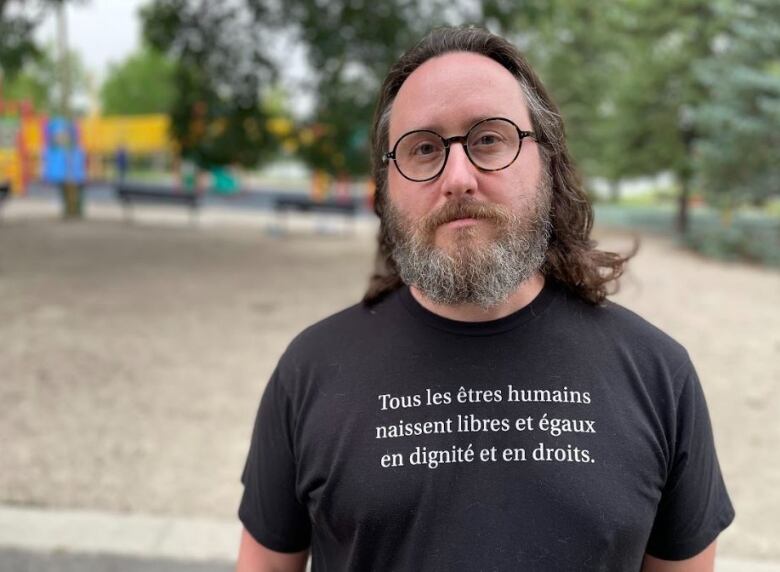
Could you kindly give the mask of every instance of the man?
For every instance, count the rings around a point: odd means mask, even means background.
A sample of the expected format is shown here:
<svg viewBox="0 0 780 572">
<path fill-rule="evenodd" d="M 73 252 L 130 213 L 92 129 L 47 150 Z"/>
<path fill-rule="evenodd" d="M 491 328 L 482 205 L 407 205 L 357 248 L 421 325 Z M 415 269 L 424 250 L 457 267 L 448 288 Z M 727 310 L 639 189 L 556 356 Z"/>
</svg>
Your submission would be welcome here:
<svg viewBox="0 0 780 572">
<path fill-rule="evenodd" d="M 512 44 L 481 29 L 436 29 L 400 59 L 384 81 L 373 130 L 376 209 L 381 221 L 377 267 L 364 301 L 307 329 L 293 341 L 278 364 L 262 399 L 243 476 L 245 491 L 238 514 L 244 525 L 238 570 L 303 570 L 310 549 L 314 570 L 591 570 L 712 571 L 716 538 L 735 515 L 721 477 L 702 389 L 684 348 L 628 310 L 606 301 L 607 287 L 620 277 L 626 258 L 596 250 L 589 238 L 593 214 L 567 152 L 560 115 L 535 74 Z"/>
</svg>

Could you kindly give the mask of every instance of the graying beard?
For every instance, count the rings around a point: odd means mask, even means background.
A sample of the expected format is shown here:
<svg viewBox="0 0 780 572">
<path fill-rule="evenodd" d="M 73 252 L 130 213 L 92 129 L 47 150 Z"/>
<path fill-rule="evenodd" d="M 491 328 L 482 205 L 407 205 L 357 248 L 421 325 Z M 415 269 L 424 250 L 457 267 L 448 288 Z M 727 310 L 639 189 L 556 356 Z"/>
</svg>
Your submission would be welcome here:
<svg viewBox="0 0 780 572">
<path fill-rule="evenodd" d="M 446 305 L 473 304 L 487 309 L 493 307 L 507 299 L 521 283 L 529 279 L 544 263 L 551 232 L 551 224 L 549 218 L 549 203 L 545 201 L 546 197 L 540 197 L 541 203 L 533 218 L 522 221 L 515 215 L 509 226 L 510 231 L 491 244 L 480 247 L 459 249 L 451 255 L 415 239 L 411 232 L 405 237 L 401 231 L 396 212 L 389 213 L 391 232 L 394 236 L 393 258 L 396 262 L 401 279 L 407 284 L 415 285 L 433 302 Z"/>
</svg>

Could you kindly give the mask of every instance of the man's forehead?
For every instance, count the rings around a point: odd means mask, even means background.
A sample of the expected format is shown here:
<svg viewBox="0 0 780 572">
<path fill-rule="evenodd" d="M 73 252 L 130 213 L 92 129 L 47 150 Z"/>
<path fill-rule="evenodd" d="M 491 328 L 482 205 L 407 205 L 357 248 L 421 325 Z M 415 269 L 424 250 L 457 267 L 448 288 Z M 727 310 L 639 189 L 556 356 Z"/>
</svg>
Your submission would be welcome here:
<svg viewBox="0 0 780 572">
<path fill-rule="evenodd" d="M 528 116 L 521 88 L 516 78 L 499 63 L 485 56 L 464 52 L 456 52 L 429 59 L 410 75 L 401 87 L 393 104 L 390 117 L 390 130 L 391 138 L 413 129 L 430 129 L 443 134 L 460 134 L 480 120 L 490 117 L 507 117 L 527 129 Z"/>
<path fill-rule="evenodd" d="M 498 117 L 505 117 L 509 118 L 505 112 L 496 111 L 492 112 L 481 111 L 465 115 L 449 116 L 442 119 L 438 118 L 429 118 L 415 122 L 413 129 L 428 130 L 434 131 L 442 135 L 452 135 L 447 131 L 453 131 L 453 134 L 464 134 L 466 131 L 477 123 L 486 119 Z"/>
</svg>

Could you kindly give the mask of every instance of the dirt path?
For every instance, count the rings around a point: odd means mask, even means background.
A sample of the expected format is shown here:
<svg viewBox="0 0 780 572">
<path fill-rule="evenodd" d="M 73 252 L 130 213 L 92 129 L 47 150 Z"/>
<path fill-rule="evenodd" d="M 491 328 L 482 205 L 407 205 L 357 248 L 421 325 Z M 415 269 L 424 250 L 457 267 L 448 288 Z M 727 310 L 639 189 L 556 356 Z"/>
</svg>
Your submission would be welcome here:
<svg viewBox="0 0 780 572">
<path fill-rule="evenodd" d="M 6 221 L 0 224 L 0 405 L 0 440 L 3 444 L 3 469 L 0 473 L 0 503 L 119 510 L 232 518 L 240 495 L 240 476 L 257 402 L 277 358 L 292 336 L 308 324 L 360 299 L 373 253 L 373 239 L 323 236 L 269 237 L 256 228 L 153 228 L 105 222 Z M 674 249 L 669 242 L 647 237 L 617 299 L 686 344 L 699 370 L 711 410 L 721 461 L 739 518 L 721 539 L 721 552 L 730 555 L 780 557 L 780 457 L 774 453 L 780 444 L 780 396 L 780 273 L 745 266 L 716 263 Z M 616 235 L 604 235 L 605 244 L 621 246 L 627 241 Z"/>
</svg>

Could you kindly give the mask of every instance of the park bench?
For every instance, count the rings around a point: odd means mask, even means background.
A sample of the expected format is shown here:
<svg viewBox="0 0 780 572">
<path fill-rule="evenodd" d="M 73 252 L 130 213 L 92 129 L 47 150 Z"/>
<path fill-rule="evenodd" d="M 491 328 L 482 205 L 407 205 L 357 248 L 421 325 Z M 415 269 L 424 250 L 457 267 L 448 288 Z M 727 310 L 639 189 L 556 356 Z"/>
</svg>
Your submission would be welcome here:
<svg viewBox="0 0 780 572">
<path fill-rule="evenodd" d="M 274 211 L 284 216 L 284 228 L 287 229 L 288 225 L 288 220 L 284 214 L 292 211 L 306 213 L 328 213 L 345 215 L 349 220 L 353 221 L 359 210 L 359 200 L 351 197 L 347 197 L 335 199 L 315 200 L 307 196 L 292 195 L 290 196 L 277 196 L 274 200 Z"/>
<path fill-rule="evenodd" d="M 169 186 L 130 183 L 122 182 L 116 188 L 118 201 L 122 204 L 126 221 L 132 216 L 132 205 L 137 202 L 176 205 L 188 207 L 193 222 L 200 206 L 202 196 L 194 192 L 178 190 Z"/>
<path fill-rule="evenodd" d="M 0 215 L 2 212 L 2 208 L 5 201 L 9 198 L 10 194 L 10 183 L 0 181 Z"/>
</svg>

